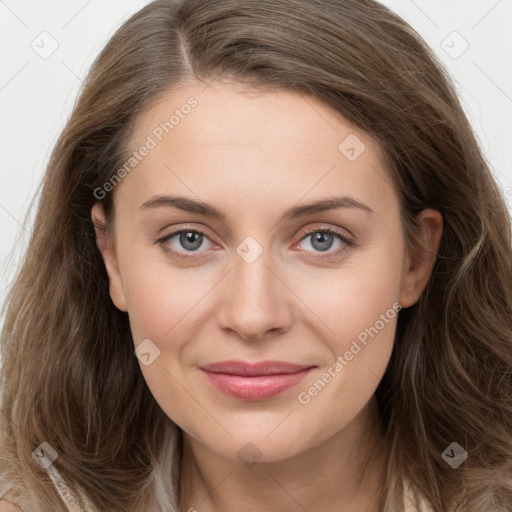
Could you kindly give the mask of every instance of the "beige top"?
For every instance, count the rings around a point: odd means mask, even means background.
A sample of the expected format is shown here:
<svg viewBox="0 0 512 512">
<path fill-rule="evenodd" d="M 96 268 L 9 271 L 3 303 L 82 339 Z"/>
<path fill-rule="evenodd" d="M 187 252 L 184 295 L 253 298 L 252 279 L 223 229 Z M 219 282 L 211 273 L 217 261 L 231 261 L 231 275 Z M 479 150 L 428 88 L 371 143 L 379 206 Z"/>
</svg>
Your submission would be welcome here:
<svg viewBox="0 0 512 512">
<path fill-rule="evenodd" d="M 73 495 L 58 471 L 51 465 L 47 470 L 49 475 L 54 483 L 62 499 L 66 505 L 69 512 L 96 512 L 86 497 L 81 494 L 80 496 L 85 505 L 85 508 L 81 506 L 75 495 Z M 404 480 L 404 505 L 403 512 L 433 512 L 433 510 L 419 490 L 414 489 L 408 480 Z"/>
<path fill-rule="evenodd" d="M 433 508 L 431 507 L 429 503 L 423 495 L 418 489 L 414 489 L 408 480 L 404 478 L 404 512 L 433 512 Z"/>
</svg>

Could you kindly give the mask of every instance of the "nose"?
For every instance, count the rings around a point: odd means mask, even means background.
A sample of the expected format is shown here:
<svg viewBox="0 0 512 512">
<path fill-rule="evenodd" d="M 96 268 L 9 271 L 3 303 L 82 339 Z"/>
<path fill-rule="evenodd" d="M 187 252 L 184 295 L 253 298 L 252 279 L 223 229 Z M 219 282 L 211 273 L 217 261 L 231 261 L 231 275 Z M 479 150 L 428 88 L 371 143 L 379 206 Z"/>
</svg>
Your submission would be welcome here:
<svg viewBox="0 0 512 512">
<path fill-rule="evenodd" d="M 255 261 L 247 260 L 237 254 L 234 255 L 234 268 L 227 274 L 222 290 L 223 296 L 217 314 L 218 323 L 221 328 L 235 333 L 240 338 L 247 341 L 255 341 L 264 339 L 287 331 L 293 323 L 292 299 L 293 295 L 284 278 L 274 269 L 269 256 L 270 251 L 265 249 Z"/>
</svg>

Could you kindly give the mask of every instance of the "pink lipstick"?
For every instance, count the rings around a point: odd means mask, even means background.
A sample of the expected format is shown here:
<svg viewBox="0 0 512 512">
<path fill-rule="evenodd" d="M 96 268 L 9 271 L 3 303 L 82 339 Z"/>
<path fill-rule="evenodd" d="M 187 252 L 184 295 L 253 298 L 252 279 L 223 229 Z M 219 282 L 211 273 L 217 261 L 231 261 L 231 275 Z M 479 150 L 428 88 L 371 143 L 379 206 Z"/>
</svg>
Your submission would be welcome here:
<svg viewBox="0 0 512 512">
<path fill-rule="evenodd" d="M 209 364 L 200 368 L 216 388 L 231 397 L 244 400 L 261 400 L 273 397 L 298 384 L 310 373 L 314 366 L 308 365 L 300 365 L 278 361 L 264 361 L 257 363 L 250 363 L 232 360 Z"/>
</svg>

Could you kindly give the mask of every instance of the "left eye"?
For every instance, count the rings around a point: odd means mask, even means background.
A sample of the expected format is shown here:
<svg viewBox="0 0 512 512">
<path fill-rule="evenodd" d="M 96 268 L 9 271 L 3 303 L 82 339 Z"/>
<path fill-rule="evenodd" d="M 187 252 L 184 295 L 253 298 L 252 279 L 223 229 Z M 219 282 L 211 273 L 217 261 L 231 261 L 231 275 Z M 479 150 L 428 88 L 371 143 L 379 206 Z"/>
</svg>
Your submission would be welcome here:
<svg viewBox="0 0 512 512">
<path fill-rule="evenodd" d="M 309 245 L 314 251 L 325 252 L 332 248 L 335 239 L 338 239 L 339 243 L 338 247 L 344 243 L 349 245 L 349 240 L 340 233 L 330 229 L 324 229 L 322 230 L 318 229 L 313 231 L 308 232 L 301 240 L 302 241 L 310 239 Z M 337 252 L 335 250 L 331 252 Z"/>
<path fill-rule="evenodd" d="M 162 245 L 165 251 L 174 253 L 178 258 L 187 259 L 189 258 L 186 253 L 190 254 L 200 252 L 199 249 L 207 249 L 215 244 L 212 243 L 206 234 L 196 230 L 187 229 L 174 232 L 157 241 Z M 312 229 L 305 234 L 301 239 L 299 244 L 310 239 L 308 244 L 310 248 L 306 247 L 305 251 L 311 251 L 319 253 L 324 253 L 331 249 L 336 239 L 338 240 L 338 246 L 327 254 L 331 255 L 338 252 L 344 248 L 354 245 L 343 233 L 333 229 Z M 176 248 L 175 243 L 180 244 L 181 248 Z"/>
</svg>

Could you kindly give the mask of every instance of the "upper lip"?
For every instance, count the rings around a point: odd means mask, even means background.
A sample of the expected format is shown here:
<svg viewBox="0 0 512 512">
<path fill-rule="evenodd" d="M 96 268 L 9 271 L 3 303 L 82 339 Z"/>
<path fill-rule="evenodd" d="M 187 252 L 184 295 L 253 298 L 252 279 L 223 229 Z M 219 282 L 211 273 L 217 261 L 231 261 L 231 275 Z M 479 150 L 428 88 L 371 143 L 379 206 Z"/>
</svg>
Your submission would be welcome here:
<svg viewBox="0 0 512 512">
<path fill-rule="evenodd" d="M 300 365 L 287 362 L 277 361 L 264 361 L 252 363 L 234 360 L 224 361 L 208 364 L 201 367 L 203 370 L 214 373 L 219 373 L 251 377 L 284 374 L 290 374 L 299 372 L 314 366 L 312 365 Z"/>
</svg>

